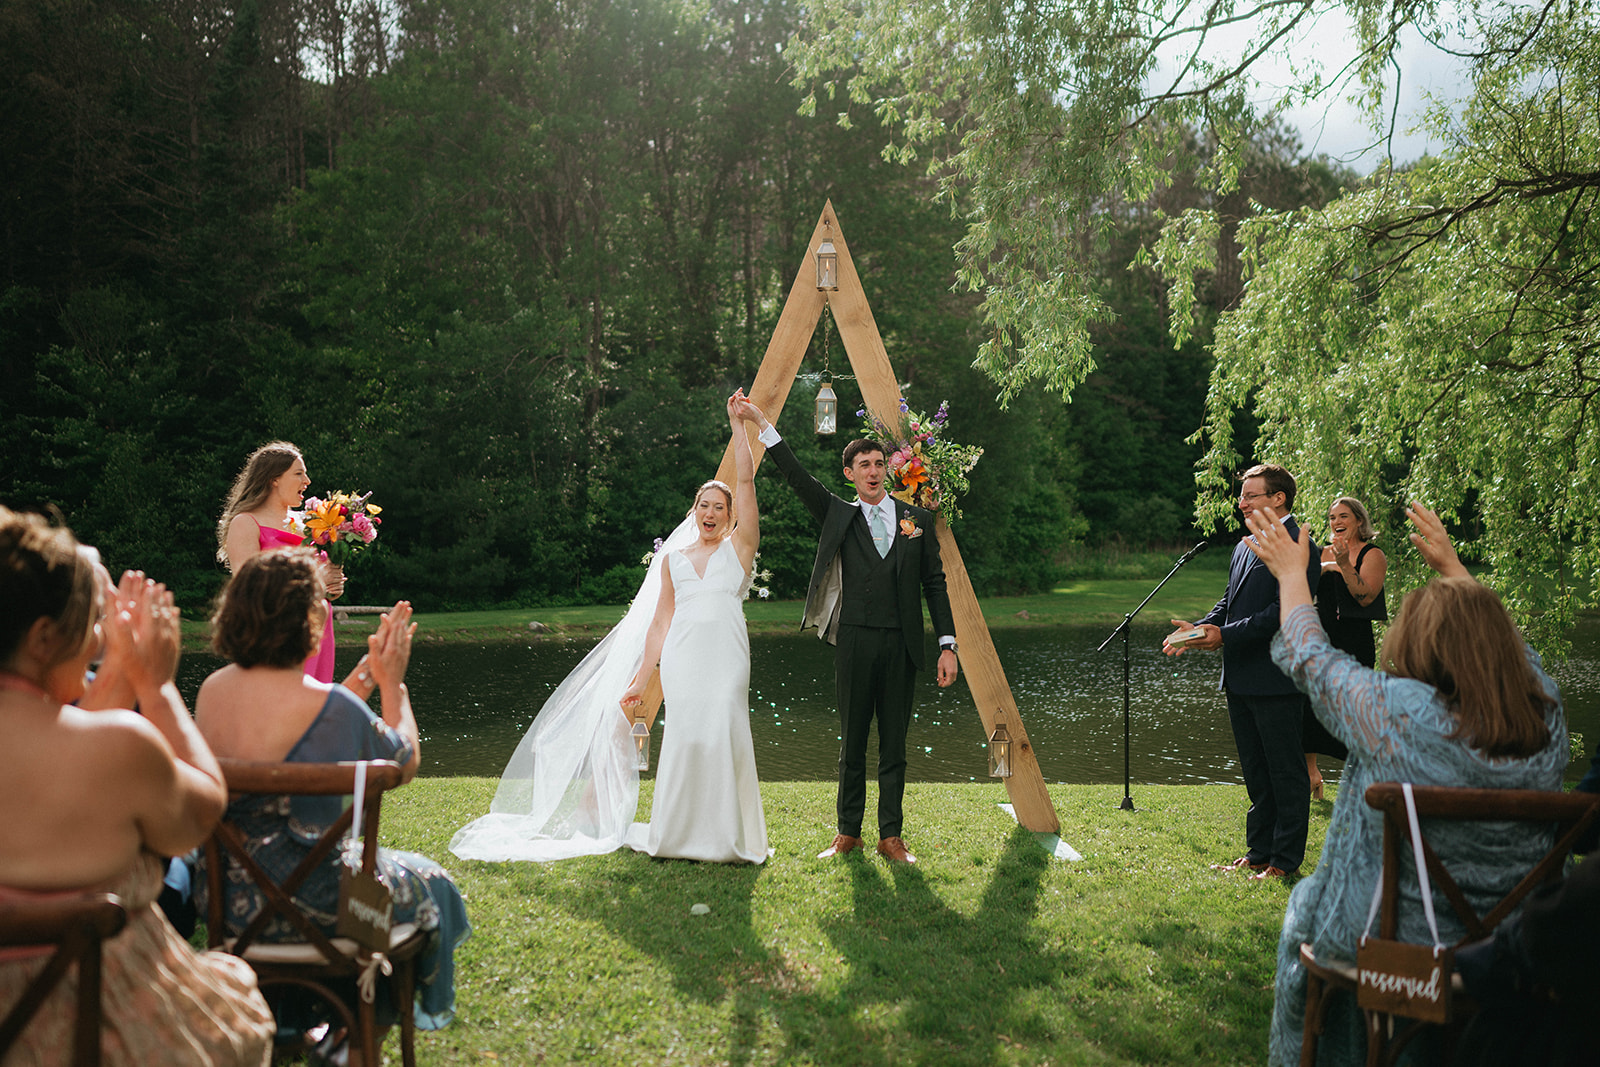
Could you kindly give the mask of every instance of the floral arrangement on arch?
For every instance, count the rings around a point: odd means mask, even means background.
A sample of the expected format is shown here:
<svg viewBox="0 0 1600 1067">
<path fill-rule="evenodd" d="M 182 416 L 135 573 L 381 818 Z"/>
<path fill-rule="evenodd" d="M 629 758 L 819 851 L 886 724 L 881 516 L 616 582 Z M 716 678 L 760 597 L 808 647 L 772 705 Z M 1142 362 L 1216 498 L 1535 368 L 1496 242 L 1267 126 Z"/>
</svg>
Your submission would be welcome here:
<svg viewBox="0 0 1600 1067">
<path fill-rule="evenodd" d="M 378 536 L 381 508 L 369 502 L 370 492 L 360 495 L 338 492 L 325 498 L 309 497 L 305 500 L 302 522 L 304 527 L 302 544 L 316 549 L 333 565 L 344 566 L 359 552 L 364 551 Z"/>
<path fill-rule="evenodd" d="M 949 522 L 961 517 L 958 500 L 970 487 L 967 475 L 983 453 L 982 447 L 957 444 L 944 435 L 948 414 L 948 401 L 943 401 L 932 418 L 911 409 L 902 396 L 893 423 L 887 424 L 863 409 L 856 413 L 863 418 L 862 434 L 880 441 L 891 451 L 887 458 L 890 495 L 912 505 L 943 513 Z"/>
</svg>

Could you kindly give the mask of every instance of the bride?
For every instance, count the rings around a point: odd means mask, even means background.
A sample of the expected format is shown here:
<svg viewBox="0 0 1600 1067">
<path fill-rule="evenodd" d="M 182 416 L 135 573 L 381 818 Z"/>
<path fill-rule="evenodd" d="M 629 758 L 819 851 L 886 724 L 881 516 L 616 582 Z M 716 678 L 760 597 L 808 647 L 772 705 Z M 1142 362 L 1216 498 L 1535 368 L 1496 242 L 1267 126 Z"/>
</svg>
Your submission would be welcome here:
<svg viewBox="0 0 1600 1067">
<path fill-rule="evenodd" d="M 609 852 L 625 845 L 654 856 L 725 862 L 763 862 L 769 853 L 748 720 L 749 644 L 742 608 L 759 542 L 759 519 L 747 431 L 735 413 L 745 398 L 740 389 L 729 398 L 728 410 L 736 467 L 736 487 L 712 480 L 700 487 L 689 515 L 659 548 L 626 616 L 554 691 L 511 757 L 488 814 L 458 830 L 449 847 L 460 858 L 485 860 L 549 860 Z M 638 803 L 638 775 L 627 710 L 637 706 L 658 663 L 667 711 L 650 823 L 633 823 Z"/>
</svg>

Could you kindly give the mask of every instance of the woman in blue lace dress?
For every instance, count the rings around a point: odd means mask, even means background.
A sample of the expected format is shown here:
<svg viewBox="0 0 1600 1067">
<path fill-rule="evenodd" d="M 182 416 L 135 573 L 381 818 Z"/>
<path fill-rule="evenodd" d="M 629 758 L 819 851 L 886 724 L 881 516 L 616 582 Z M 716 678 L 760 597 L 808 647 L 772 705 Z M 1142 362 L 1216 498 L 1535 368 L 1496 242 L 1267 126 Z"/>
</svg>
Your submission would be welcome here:
<svg viewBox="0 0 1600 1067">
<path fill-rule="evenodd" d="M 345 686 L 316 681 L 300 669 L 321 627 L 323 579 L 310 550 L 288 549 L 246 559 L 224 591 L 212 622 L 215 651 L 234 662 L 207 677 L 196 700 L 196 724 L 217 755 L 236 759 L 316 763 L 377 759 L 399 762 L 408 781 L 419 767 L 418 730 L 404 682 L 414 628 L 409 603 L 398 603 L 368 640 L 367 667 L 381 697 L 382 716 L 375 714 Z M 418 854 L 381 849 L 378 862 L 380 876 L 393 895 L 395 923 L 415 923 L 433 936 L 419 959 L 415 1020 L 424 1030 L 442 1028 L 454 1014 L 453 949 L 471 930 L 459 891 L 439 864 Z M 329 825 L 340 816 L 347 797 L 242 796 L 231 801 L 226 817 L 250 843 L 253 858 L 276 877 L 291 872 Z M 338 858 L 331 856 L 297 896 L 326 934 L 335 931 L 339 895 Z M 230 928 L 238 934 L 263 906 L 259 891 L 230 869 L 224 912 Z M 299 940 L 292 928 L 280 921 L 266 930 L 263 940 Z"/>
<path fill-rule="evenodd" d="M 1298 884 L 1290 895 L 1279 944 L 1269 1062 L 1277 1067 L 1300 1062 L 1306 976 L 1298 958 L 1301 943 L 1311 943 L 1318 957 L 1353 961 L 1381 866 L 1381 817 L 1363 801 L 1367 786 L 1380 780 L 1475 788 L 1559 789 L 1568 754 L 1566 719 L 1554 684 L 1496 596 L 1467 574 L 1435 513 L 1415 503 L 1407 512 L 1417 531 L 1410 538 L 1438 577 L 1407 596 L 1383 643 L 1380 673 L 1332 647 L 1317 617 L 1305 576 L 1307 549 L 1288 535 L 1268 509 L 1249 517 L 1253 550 L 1280 580 L 1281 629 L 1273 642 L 1273 660 L 1307 693 L 1321 722 L 1350 749 L 1317 871 Z M 1472 903 L 1484 909 L 1508 891 L 1549 847 L 1551 834 L 1513 825 L 1495 833 L 1466 822 L 1431 829 L 1430 839 Z M 1352 997 L 1334 996 L 1319 1049 L 1319 1065 L 1364 1063 L 1365 1033 Z M 1401 882 L 1400 940 L 1429 941 L 1415 880 Z M 1436 909 L 1441 936 L 1448 942 L 1465 934 L 1443 898 Z M 1428 1049 L 1418 1049 L 1411 1062 L 1428 1062 Z"/>
</svg>

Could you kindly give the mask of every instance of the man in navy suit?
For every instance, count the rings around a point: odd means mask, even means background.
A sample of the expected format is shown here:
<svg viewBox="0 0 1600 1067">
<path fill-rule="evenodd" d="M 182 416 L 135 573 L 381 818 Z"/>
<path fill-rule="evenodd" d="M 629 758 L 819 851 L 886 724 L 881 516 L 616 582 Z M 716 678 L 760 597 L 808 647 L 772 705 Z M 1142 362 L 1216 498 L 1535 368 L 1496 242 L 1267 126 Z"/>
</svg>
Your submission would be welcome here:
<svg viewBox="0 0 1600 1067">
<path fill-rule="evenodd" d="M 1278 582 L 1241 539 L 1232 556 L 1227 592 L 1199 623 L 1171 620 L 1181 631 L 1199 626 L 1204 636 L 1180 646 L 1167 646 L 1168 655 L 1191 649 L 1222 649 L 1223 667 L 1219 688 L 1226 692 L 1230 719 L 1251 806 L 1246 817 L 1247 853 L 1218 869 L 1250 870 L 1254 880 L 1295 876 L 1304 857 L 1308 826 L 1310 787 L 1301 741 L 1304 696 L 1270 658 L 1270 643 L 1279 627 Z M 1283 466 L 1261 463 L 1243 472 L 1238 507 L 1244 515 L 1260 507 L 1272 507 L 1292 536 L 1298 536 L 1298 526 L 1291 513 L 1296 491 L 1295 479 Z M 1320 551 L 1312 543 L 1307 575 L 1313 589 L 1320 575 Z"/>
<path fill-rule="evenodd" d="M 843 451 L 844 476 L 856 490 L 858 501 L 844 501 L 806 471 L 757 406 L 744 399 L 738 417 L 759 426 L 761 443 L 821 529 L 801 627 L 818 626 L 819 636 L 836 645 L 836 691 L 841 721 L 836 837 L 818 858 L 842 855 L 862 846 L 867 738 L 876 718 L 878 735 L 878 852 L 893 862 L 915 863 L 902 838 L 902 802 L 906 771 L 905 751 L 915 677 L 926 661 L 922 603 L 925 598 L 941 648 L 936 665 L 937 684 L 943 687 L 955 682 L 958 670 L 954 624 L 939 552 L 935 514 L 888 496 L 886 454 L 880 442 L 853 440 Z"/>
</svg>

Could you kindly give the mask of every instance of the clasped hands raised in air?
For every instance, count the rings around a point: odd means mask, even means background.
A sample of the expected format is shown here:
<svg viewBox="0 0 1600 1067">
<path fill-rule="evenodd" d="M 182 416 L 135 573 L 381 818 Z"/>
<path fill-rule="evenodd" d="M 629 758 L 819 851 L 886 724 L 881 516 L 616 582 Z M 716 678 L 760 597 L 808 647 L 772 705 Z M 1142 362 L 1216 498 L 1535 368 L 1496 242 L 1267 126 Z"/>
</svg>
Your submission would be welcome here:
<svg viewBox="0 0 1600 1067">
<path fill-rule="evenodd" d="M 1279 581 L 1281 610 L 1285 614 L 1298 605 L 1311 603 L 1311 592 L 1306 577 L 1310 547 L 1310 537 L 1290 535 L 1273 508 L 1263 507 L 1246 514 L 1245 523 L 1250 532 L 1245 544 Z M 1469 576 L 1446 532 L 1442 521 L 1435 512 L 1415 500 L 1405 511 L 1415 529 L 1408 537 L 1431 569 L 1443 577 Z M 1171 656 L 1190 650 L 1215 650 L 1222 646 L 1221 629 L 1214 625 L 1200 624 L 1203 635 L 1180 645 L 1166 645 L 1163 650 Z M 1170 623 L 1180 631 L 1196 628 L 1195 624 L 1174 618 Z"/>
</svg>

